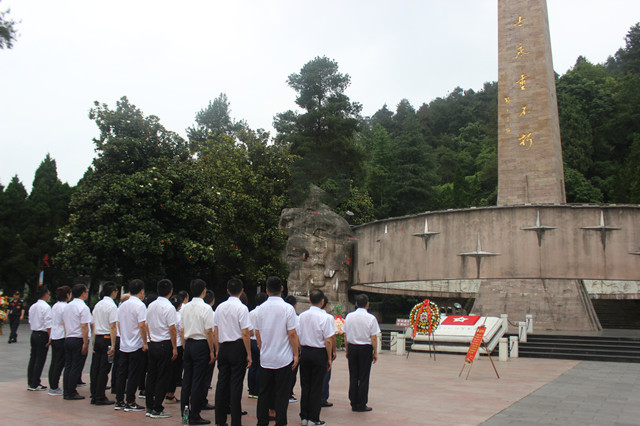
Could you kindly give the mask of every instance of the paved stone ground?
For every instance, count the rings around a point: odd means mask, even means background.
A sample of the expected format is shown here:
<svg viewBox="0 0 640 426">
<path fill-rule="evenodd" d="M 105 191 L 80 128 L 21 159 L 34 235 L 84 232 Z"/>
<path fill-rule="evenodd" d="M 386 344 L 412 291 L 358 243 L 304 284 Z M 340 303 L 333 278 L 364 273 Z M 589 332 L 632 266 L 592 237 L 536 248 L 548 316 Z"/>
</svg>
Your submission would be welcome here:
<svg viewBox="0 0 640 426">
<path fill-rule="evenodd" d="M 568 371 L 558 378 L 542 387 L 505 410 L 497 414 L 483 424 L 490 426 L 519 424 L 524 425 L 552 424 L 559 425 L 640 425 L 640 364 L 630 363 L 612 363 L 584 361 Z"/>
<path fill-rule="evenodd" d="M 462 355 L 438 355 L 435 362 L 427 354 L 413 353 L 408 359 L 383 351 L 377 364 L 373 366 L 369 404 L 374 410 L 369 413 L 354 413 L 350 411 L 347 395 L 349 375 L 343 351 L 335 363 L 331 386 L 331 400 L 335 405 L 322 411 L 321 418 L 329 425 L 418 425 L 441 424 L 471 425 L 538 424 L 640 424 L 640 365 L 628 364 L 536 359 L 514 359 L 503 363 L 495 361 L 501 379 L 497 378 L 487 357 L 482 357 L 475 363 L 467 381 L 458 376 L 464 360 Z M 26 369 L 29 355 L 28 328 L 22 324 L 18 344 L 7 345 L 5 334 L 0 341 L 0 399 L 3 407 L 0 424 L 77 424 L 177 423 L 179 407 L 175 405 L 165 406 L 173 418 L 155 420 L 144 417 L 143 413 L 116 412 L 110 407 L 92 407 L 88 401 L 65 401 L 60 397 L 51 397 L 45 392 L 26 392 Z M 242 419 L 246 425 L 256 424 L 256 401 L 246 398 L 246 389 L 242 406 L 250 413 Z M 289 424 L 298 424 L 299 403 L 289 404 Z M 48 362 L 42 375 L 43 384 L 47 385 Z M 213 412 L 203 412 L 204 418 L 213 419 Z M 88 388 L 80 387 L 79 392 L 88 397 Z M 83 378 L 88 383 L 89 360 Z M 209 399 L 213 401 L 214 391 L 210 391 Z M 299 395 L 299 382 L 294 392 Z M 137 402 L 144 405 L 143 398 Z"/>
</svg>

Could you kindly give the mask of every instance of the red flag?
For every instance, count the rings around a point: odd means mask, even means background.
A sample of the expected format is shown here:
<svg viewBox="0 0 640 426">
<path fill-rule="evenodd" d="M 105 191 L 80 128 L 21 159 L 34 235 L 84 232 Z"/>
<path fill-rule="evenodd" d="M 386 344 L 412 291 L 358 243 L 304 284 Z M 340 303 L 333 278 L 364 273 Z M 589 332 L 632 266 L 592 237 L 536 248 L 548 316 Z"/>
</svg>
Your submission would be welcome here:
<svg viewBox="0 0 640 426">
<path fill-rule="evenodd" d="M 50 266 L 49 262 L 49 258 L 48 254 L 45 254 L 44 259 L 43 257 L 43 262 L 45 267 L 49 267 Z"/>
<path fill-rule="evenodd" d="M 476 324 L 480 318 L 480 316 L 448 316 L 440 323 L 443 325 L 461 325 L 468 326 Z"/>
</svg>

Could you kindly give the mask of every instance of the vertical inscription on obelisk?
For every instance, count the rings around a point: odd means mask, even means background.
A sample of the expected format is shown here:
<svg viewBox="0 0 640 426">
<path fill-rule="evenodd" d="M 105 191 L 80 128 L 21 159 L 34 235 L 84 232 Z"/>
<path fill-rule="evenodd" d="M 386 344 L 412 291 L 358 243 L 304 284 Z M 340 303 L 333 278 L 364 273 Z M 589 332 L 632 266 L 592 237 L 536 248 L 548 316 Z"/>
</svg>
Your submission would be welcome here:
<svg viewBox="0 0 640 426">
<path fill-rule="evenodd" d="M 499 50 L 499 127 L 498 150 L 499 164 L 498 205 L 516 205 L 528 203 L 565 203 L 563 168 L 554 73 L 552 62 L 546 0 L 498 0 Z"/>
</svg>

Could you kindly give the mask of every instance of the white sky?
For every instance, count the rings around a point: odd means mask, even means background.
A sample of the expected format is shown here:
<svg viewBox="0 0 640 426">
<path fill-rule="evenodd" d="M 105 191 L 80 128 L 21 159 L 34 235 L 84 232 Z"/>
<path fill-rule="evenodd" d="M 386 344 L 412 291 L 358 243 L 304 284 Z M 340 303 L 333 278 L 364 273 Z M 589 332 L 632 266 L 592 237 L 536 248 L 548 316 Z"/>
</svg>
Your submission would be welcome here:
<svg viewBox="0 0 640 426">
<path fill-rule="evenodd" d="M 321 2 L 304 0 L 185 0 L 180 2 L 161 0 L 0 0 L 0 10 L 11 8 L 10 17 L 19 21 L 20 36 L 12 50 L 0 50 L 0 183 L 6 186 L 16 173 L 29 191 L 35 170 L 48 152 L 57 162 L 60 179 L 74 186 L 95 157 L 93 139 L 99 132 L 87 115 L 95 99 L 114 108 L 117 99 L 125 95 L 147 115 L 158 115 L 164 126 L 185 136 L 185 129 L 194 123 L 195 114 L 223 91 L 228 95 L 234 119 L 245 119 L 251 127 L 272 130 L 273 115 L 295 107 L 295 92 L 286 85 L 286 78 L 314 57 L 325 55 L 338 62 L 341 72 L 351 74 L 352 83 L 346 95 L 364 105 L 363 115 L 371 115 L 386 103 L 392 111 L 400 100 L 406 97 L 415 107 L 447 94 L 457 86 L 479 90 L 485 81 L 497 81 L 497 0 L 325 0 Z M 630 27 L 640 20 L 640 0 L 548 0 L 554 67 L 557 73 L 564 74 L 581 54 L 593 63 L 602 63 L 624 44 L 624 38 Z"/>
</svg>

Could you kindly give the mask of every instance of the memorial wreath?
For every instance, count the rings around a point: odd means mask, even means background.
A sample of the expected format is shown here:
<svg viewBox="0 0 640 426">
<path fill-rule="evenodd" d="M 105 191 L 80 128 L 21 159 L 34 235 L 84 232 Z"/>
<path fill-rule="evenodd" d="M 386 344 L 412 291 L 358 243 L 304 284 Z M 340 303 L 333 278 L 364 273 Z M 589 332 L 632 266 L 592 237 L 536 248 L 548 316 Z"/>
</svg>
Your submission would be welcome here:
<svg viewBox="0 0 640 426">
<path fill-rule="evenodd" d="M 419 332 L 430 336 L 437 328 L 440 322 L 439 308 L 436 304 L 428 299 L 425 299 L 422 303 L 416 304 L 411 311 L 410 316 L 410 322 L 413 327 L 413 338 Z"/>
</svg>

